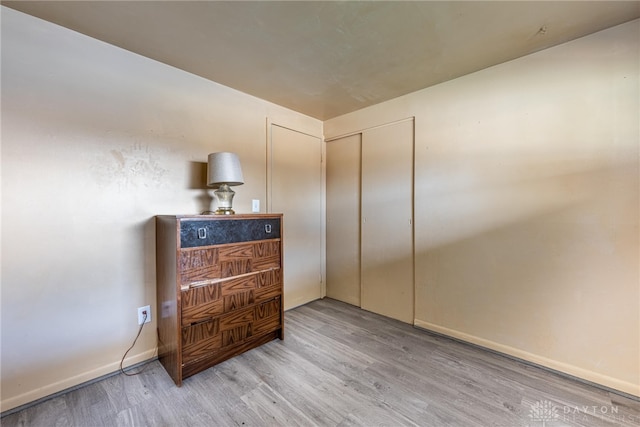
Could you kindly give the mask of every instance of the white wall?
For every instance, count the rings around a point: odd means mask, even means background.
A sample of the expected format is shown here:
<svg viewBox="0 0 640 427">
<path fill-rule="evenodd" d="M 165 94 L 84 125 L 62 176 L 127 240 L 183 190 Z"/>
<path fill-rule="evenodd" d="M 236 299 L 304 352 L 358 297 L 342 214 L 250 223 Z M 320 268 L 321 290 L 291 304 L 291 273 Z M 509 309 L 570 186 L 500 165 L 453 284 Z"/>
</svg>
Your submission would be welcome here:
<svg viewBox="0 0 640 427">
<path fill-rule="evenodd" d="M 415 115 L 415 308 L 417 325 L 511 354 L 632 394 L 640 395 L 639 148 L 640 109 L 639 105 L 640 21 L 635 21 L 326 122 L 324 128 L 326 139 Z"/>
<path fill-rule="evenodd" d="M 155 214 L 194 214 L 216 207 L 209 192 L 202 188 L 202 167 L 209 152 L 227 150 L 240 154 L 246 184 L 236 189 L 235 211 L 250 212 L 252 199 L 260 199 L 266 207 L 266 119 L 321 138 L 322 122 L 18 12 L 1 7 L 2 52 L 2 223 L 1 390 L 3 411 L 113 371 L 137 333 L 137 307 L 150 304 L 155 316 Z M 146 326 L 126 365 L 153 357 L 156 344 L 155 321 Z"/>
</svg>

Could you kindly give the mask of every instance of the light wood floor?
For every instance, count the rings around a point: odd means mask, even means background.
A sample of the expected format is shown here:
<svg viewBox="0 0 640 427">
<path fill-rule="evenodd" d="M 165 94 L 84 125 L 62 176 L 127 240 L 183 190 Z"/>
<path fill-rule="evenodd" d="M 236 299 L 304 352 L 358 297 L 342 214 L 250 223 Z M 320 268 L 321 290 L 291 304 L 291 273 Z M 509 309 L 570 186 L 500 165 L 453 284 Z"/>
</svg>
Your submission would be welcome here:
<svg viewBox="0 0 640 427">
<path fill-rule="evenodd" d="M 187 379 L 181 388 L 176 387 L 158 362 L 153 362 L 142 375 L 131 377 L 116 375 L 4 417 L 1 421 L 2 426 L 348 426 L 618 426 L 640 426 L 640 403 L 632 400 L 481 349 L 426 332 L 330 299 L 324 299 L 286 312 L 285 341 L 274 341 Z"/>
</svg>

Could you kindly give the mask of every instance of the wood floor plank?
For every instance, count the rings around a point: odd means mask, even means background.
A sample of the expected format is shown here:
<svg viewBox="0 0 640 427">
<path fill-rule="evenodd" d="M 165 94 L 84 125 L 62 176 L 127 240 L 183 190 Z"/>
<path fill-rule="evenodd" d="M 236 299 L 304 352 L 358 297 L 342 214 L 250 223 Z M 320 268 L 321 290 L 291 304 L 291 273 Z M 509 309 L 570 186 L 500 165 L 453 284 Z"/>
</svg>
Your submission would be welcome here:
<svg viewBox="0 0 640 427">
<path fill-rule="evenodd" d="M 640 427 L 640 402 L 477 347 L 424 331 L 334 300 L 324 298 L 285 313 L 285 341 L 275 340 L 184 380 L 182 388 L 177 388 L 159 363 L 153 361 L 139 376 L 116 375 L 12 413 L 2 415 L 2 426 L 204 426 L 511 426 Z"/>
</svg>

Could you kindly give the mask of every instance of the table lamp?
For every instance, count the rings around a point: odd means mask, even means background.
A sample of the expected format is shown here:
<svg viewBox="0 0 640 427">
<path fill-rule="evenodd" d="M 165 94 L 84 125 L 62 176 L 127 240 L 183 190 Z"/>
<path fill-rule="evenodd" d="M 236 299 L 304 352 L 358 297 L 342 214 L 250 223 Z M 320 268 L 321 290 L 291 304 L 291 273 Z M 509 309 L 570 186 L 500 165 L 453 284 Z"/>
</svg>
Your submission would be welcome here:
<svg viewBox="0 0 640 427">
<path fill-rule="evenodd" d="M 243 176 L 239 159 L 235 153 L 227 152 L 216 152 L 208 155 L 207 185 L 211 187 L 215 188 L 214 194 L 218 200 L 218 208 L 214 214 L 236 214 L 232 208 L 232 201 L 235 193 L 230 187 L 244 184 Z"/>
</svg>

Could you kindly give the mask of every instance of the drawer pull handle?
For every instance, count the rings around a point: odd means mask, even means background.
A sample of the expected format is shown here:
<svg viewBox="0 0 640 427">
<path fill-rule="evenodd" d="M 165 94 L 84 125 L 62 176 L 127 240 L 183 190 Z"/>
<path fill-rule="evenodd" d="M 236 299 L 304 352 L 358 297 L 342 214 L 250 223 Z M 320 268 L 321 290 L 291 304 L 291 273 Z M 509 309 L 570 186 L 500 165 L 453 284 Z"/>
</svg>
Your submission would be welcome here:
<svg viewBox="0 0 640 427">
<path fill-rule="evenodd" d="M 272 229 L 272 228 L 271 224 L 265 224 L 265 232 L 267 233 L 271 233 Z"/>
<path fill-rule="evenodd" d="M 210 322 L 213 320 L 213 317 L 209 317 L 205 319 L 192 322 L 188 325 L 187 326 L 187 327 L 194 326 L 205 323 Z"/>
<path fill-rule="evenodd" d="M 198 238 L 201 239 L 206 239 L 206 228 L 198 228 L 197 232 L 198 234 Z"/>
</svg>

